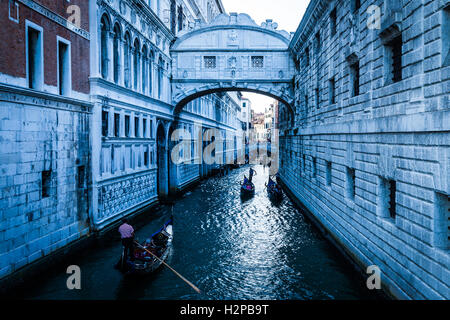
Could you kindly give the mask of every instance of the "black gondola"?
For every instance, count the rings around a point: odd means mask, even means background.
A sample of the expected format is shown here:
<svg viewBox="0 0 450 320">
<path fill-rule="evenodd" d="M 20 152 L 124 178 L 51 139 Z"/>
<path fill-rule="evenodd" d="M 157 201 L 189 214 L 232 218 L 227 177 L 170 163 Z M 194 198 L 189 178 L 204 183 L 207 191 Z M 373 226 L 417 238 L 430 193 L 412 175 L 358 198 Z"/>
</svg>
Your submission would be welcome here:
<svg viewBox="0 0 450 320">
<path fill-rule="evenodd" d="M 255 193 L 255 185 L 251 182 L 248 181 L 241 185 L 241 196 L 244 197 L 249 197 L 254 195 Z"/>
<path fill-rule="evenodd" d="M 162 265 L 161 261 L 165 261 L 168 257 L 172 248 L 173 234 L 173 218 L 171 218 L 159 231 L 153 234 L 149 240 L 145 243 L 135 247 L 133 260 L 126 257 L 125 248 L 122 252 L 122 255 L 120 261 L 121 271 L 128 275 L 144 275 L 153 273 Z M 152 254 L 148 253 L 148 250 L 159 258 L 159 260 L 155 258 Z"/>
<path fill-rule="evenodd" d="M 274 182 L 270 177 L 269 179 L 269 183 L 265 186 L 267 186 L 268 197 L 272 200 L 277 201 L 281 200 L 283 196 L 283 192 L 281 187 L 278 183 Z"/>
</svg>

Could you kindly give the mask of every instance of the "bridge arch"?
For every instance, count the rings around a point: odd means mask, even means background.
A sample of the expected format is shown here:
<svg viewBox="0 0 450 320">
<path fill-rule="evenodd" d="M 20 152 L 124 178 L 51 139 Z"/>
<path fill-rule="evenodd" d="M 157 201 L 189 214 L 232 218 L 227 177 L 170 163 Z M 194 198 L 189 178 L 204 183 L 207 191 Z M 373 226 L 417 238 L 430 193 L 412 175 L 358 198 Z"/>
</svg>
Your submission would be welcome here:
<svg viewBox="0 0 450 320">
<path fill-rule="evenodd" d="M 179 113 L 187 103 L 202 96 L 218 92 L 235 91 L 244 91 L 264 94 L 280 101 L 287 106 L 293 115 L 294 92 L 293 83 L 295 64 L 294 59 L 289 50 L 289 45 L 291 37 L 289 33 L 277 30 L 277 24 L 268 19 L 260 27 L 246 14 L 220 14 L 209 24 L 203 24 L 197 21 L 193 30 L 182 32 L 171 47 L 172 65 L 172 93 L 174 109 L 174 113 Z"/>
</svg>

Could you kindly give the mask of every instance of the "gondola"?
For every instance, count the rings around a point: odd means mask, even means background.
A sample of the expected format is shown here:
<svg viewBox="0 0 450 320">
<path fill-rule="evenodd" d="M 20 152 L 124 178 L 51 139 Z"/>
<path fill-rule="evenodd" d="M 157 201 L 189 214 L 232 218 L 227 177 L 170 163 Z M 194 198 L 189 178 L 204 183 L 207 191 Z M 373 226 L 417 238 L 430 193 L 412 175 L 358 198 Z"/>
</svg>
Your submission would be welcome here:
<svg viewBox="0 0 450 320">
<path fill-rule="evenodd" d="M 161 260 L 165 262 L 169 255 L 172 247 L 173 235 L 173 216 L 160 230 L 152 235 L 145 243 L 135 246 L 134 253 L 134 260 L 125 259 L 125 250 L 123 250 L 120 262 L 121 267 L 121 271 L 127 275 L 147 275 L 156 271 L 162 264 Z M 145 250 L 148 250 L 157 256 L 160 260 L 157 259 Z"/>
<path fill-rule="evenodd" d="M 242 184 L 241 187 L 241 197 L 250 197 L 254 195 L 255 193 L 255 185 L 251 182 L 247 181 Z"/>
<path fill-rule="evenodd" d="M 274 182 L 271 178 L 269 178 L 269 182 L 270 183 L 266 184 L 268 196 L 269 198 L 270 199 L 274 201 L 278 201 L 282 199 L 283 195 L 283 192 L 281 187 L 278 183 Z"/>
</svg>

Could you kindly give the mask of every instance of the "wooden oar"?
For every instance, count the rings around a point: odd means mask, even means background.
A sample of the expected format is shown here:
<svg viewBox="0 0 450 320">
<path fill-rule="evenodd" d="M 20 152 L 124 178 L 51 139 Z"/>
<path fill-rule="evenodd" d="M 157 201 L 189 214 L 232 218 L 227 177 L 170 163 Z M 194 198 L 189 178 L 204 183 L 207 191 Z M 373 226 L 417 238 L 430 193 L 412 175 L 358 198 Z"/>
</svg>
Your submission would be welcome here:
<svg viewBox="0 0 450 320">
<path fill-rule="evenodd" d="M 193 284 L 185 278 L 170 266 L 165 262 L 158 257 L 150 251 L 148 250 L 140 244 L 138 242 L 134 241 L 138 246 L 144 250 L 149 253 L 159 261 L 167 267 L 173 272 L 180 278 L 196 291 L 197 293 L 201 294 L 201 291 Z"/>
</svg>

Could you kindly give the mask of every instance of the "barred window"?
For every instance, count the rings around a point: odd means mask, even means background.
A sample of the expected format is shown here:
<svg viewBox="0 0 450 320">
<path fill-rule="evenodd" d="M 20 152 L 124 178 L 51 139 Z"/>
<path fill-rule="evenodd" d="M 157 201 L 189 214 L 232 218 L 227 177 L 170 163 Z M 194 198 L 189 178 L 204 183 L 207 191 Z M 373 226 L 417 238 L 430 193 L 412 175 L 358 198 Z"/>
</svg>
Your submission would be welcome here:
<svg viewBox="0 0 450 320">
<path fill-rule="evenodd" d="M 215 69 L 216 67 L 216 57 L 214 56 L 207 56 L 209 57 L 204 57 L 204 64 L 206 69 Z"/>
<path fill-rule="evenodd" d="M 264 57 L 262 56 L 252 56 L 251 59 L 252 64 L 252 68 L 264 68 Z"/>
</svg>

